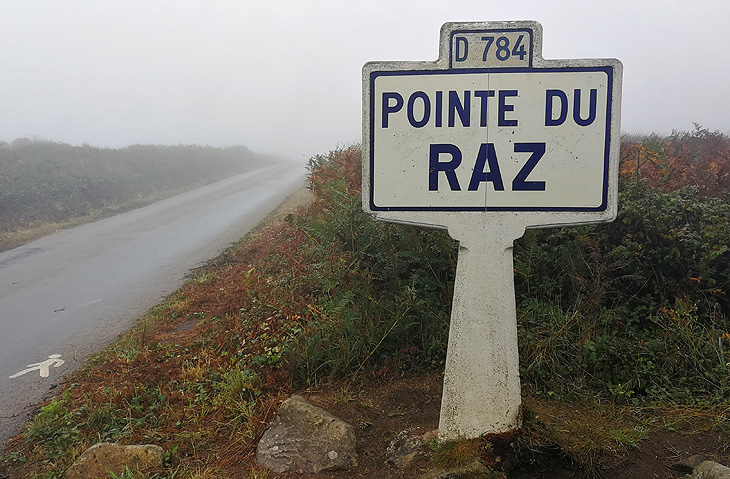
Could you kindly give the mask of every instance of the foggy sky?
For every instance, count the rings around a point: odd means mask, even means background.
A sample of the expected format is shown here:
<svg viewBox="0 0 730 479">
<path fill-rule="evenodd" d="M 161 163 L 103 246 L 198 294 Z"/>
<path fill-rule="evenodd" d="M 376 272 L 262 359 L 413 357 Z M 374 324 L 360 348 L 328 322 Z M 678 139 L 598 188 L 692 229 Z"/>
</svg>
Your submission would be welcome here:
<svg viewBox="0 0 730 479">
<path fill-rule="evenodd" d="M 537 20 L 544 27 L 543 54 L 545 58 L 617 58 L 624 63 L 622 131 L 667 134 L 673 129 L 691 130 L 693 121 L 711 129 L 730 133 L 729 0 L 519 0 L 413 0 L 290 0 L 0 0 L 0 140 L 30 137 L 106 147 L 120 147 L 136 143 L 228 145 L 243 144 L 256 151 L 302 159 L 361 139 L 361 68 L 366 61 L 436 60 L 440 26 L 449 21 Z"/>
</svg>

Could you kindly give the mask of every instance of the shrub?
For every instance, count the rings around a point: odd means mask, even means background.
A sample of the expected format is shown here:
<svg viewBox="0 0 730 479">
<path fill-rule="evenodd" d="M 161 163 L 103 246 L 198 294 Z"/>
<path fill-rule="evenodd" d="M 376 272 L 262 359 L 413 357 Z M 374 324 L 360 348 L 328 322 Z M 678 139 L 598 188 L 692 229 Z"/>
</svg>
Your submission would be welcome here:
<svg viewBox="0 0 730 479">
<path fill-rule="evenodd" d="M 315 206 L 309 215 L 298 218 L 296 225 L 304 231 L 309 240 L 303 251 L 311 267 L 303 280 L 309 285 L 310 300 L 306 314 L 308 320 L 290 359 L 296 363 L 300 377 L 312 382 L 317 376 L 357 372 L 367 365 L 370 371 L 400 362 L 416 368 L 442 363 L 445 350 L 457 246 L 445 232 L 377 222 L 362 211 L 360 196 L 361 150 L 353 148 L 312 158 L 310 162 L 310 186 L 315 196 Z"/>
<path fill-rule="evenodd" d="M 582 384 L 600 392 L 622 397 L 641 396 L 652 399 L 703 397 L 718 401 L 726 399 L 727 359 L 723 349 L 723 335 L 729 330 L 730 304 L 727 293 L 730 288 L 730 204 L 720 199 L 703 197 L 696 186 L 664 192 L 640 182 L 625 182 L 620 194 L 618 219 L 613 224 L 531 232 L 518 242 L 515 260 L 524 378 L 540 388 L 570 390 L 573 384 Z"/>
<path fill-rule="evenodd" d="M 727 293 L 730 288 L 730 205 L 726 199 L 708 195 L 708 189 L 695 184 L 667 190 L 623 167 L 618 219 L 612 224 L 530 231 L 515 244 L 515 275 L 523 382 L 539 390 L 572 394 L 582 390 L 627 400 L 726 400 L 729 390 L 722 384 L 727 375 L 730 304 Z M 346 374 L 366 369 L 372 372 L 397 364 L 405 367 L 440 366 L 445 356 L 457 245 L 443 232 L 375 221 L 360 210 L 360 151 L 350 149 L 312 158 L 310 184 L 316 198 L 313 210 L 291 222 L 308 239 L 300 246 L 309 268 L 297 281 L 306 297 L 302 332 L 291 348 L 289 358 L 300 378 L 311 382 L 323 375 Z"/>
</svg>

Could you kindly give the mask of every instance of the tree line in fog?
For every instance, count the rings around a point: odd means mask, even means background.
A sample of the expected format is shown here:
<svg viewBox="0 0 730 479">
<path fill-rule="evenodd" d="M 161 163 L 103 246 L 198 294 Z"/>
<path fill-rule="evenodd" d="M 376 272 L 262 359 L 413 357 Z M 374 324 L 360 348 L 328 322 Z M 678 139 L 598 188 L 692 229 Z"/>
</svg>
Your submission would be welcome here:
<svg viewBox="0 0 730 479">
<path fill-rule="evenodd" d="M 164 194 L 189 188 L 249 170 L 275 159 L 253 152 L 244 146 L 222 148 L 194 145 L 135 145 L 117 149 L 101 148 L 88 145 L 75 146 L 59 142 L 34 139 L 20 138 L 10 142 L 0 141 L 0 233 L 31 227 L 45 223 L 66 221 L 70 219 L 100 212 L 119 210 Z"/>
</svg>

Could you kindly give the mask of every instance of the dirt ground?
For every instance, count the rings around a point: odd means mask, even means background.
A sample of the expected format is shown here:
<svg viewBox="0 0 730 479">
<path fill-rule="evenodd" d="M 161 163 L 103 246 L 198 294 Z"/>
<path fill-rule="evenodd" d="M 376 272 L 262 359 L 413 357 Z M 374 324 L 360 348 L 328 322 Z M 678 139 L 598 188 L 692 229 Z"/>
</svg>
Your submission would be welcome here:
<svg viewBox="0 0 730 479">
<path fill-rule="evenodd" d="M 415 479 L 434 467 L 431 457 L 434 452 L 428 447 L 423 447 L 423 454 L 409 467 L 401 472 L 386 462 L 388 445 L 400 432 L 409 431 L 414 435 L 420 435 L 438 428 L 441 394 L 442 374 L 431 373 L 422 376 L 382 380 L 361 390 L 335 385 L 324 390 L 299 391 L 307 400 L 352 424 L 356 432 L 359 464 L 353 470 L 314 474 L 270 475 L 277 478 L 342 479 Z M 600 477 L 616 479 L 683 478 L 691 471 L 684 463 L 695 454 L 725 464 L 730 464 L 730 453 L 726 436 L 722 432 L 657 430 L 649 432 L 648 437 L 635 448 L 610 459 L 611 466 L 597 471 Z M 580 479 L 594 476 L 582 470 L 556 448 L 544 447 L 530 451 L 518 437 L 494 438 L 488 450 L 482 450 L 480 455 L 483 462 L 502 472 L 510 479 Z M 534 398 L 525 401 L 526 407 L 536 407 Z"/>
</svg>

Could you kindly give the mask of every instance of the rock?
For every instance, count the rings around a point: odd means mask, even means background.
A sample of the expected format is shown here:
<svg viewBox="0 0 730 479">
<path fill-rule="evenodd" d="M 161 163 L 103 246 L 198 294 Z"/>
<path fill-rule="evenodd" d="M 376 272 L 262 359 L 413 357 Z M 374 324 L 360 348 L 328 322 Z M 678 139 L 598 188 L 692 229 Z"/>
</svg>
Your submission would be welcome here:
<svg viewBox="0 0 730 479">
<path fill-rule="evenodd" d="M 432 471 L 421 477 L 421 479 L 507 479 L 504 474 L 490 470 L 476 459 L 465 465 L 444 469 L 440 469 Z"/>
<path fill-rule="evenodd" d="M 670 466 L 671 469 L 685 475 L 690 475 L 697 466 L 706 460 L 705 457 L 699 454 L 695 454 L 681 461 Z"/>
<path fill-rule="evenodd" d="M 355 449 L 355 433 L 351 425 L 333 416 L 321 408 L 312 405 L 300 396 L 294 395 L 282 403 L 278 416 L 271 427 L 265 432 L 257 446 L 256 459 L 258 464 L 276 473 L 295 472 L 316 473 L 327 470 L 344 469 L 357 466 L 357 455 Z"/>
<path fill-rule="evenodd" d="M 682 465 L 683 464 L 692 468 L 693 469 L 700 465 L 700 464 L 706 460 L 706 459 L 703 455 L 699 454 L 695 454 L 682 461 Z"/>
<path fill-rule="evenodd" d="M 693 479 L 730 479 L 730 468 L 727 467 L 712 461 L 704 461 L 697 466 L 690 477 Z"/>
<path fill-rule="evenodd" d="M 409 429 L 398 434 L 391 442 L 386 451 L 387 456 L 386 463 L 391 465 L 398 469 L 404 469 L 409 465 L 419 456 L 424 454 L 423 448 L 424 444 L 420 436 L 413 436 Z"/>
<path fill-rule="evenodd" d="M 429 442 L 437 437 L 438 432 L 437 430 L 426 433 L 422 435 L 413 435 L 412 430 L 406 430 L 398 434 L 391 442 L 386 451 L 387 456 L 386 463 L 391 465 L 398 469 L 404 469 L 410 465 L 414 460 L 420 456 L 425 456 L 425 447 Z"/>
<path fill-rule="evenodd" d="M 119 476 L 128 466 L 131 471 L 140 471 L 148 473 L 160 472 L 163 467 L 164 450 L 160 447 L 155 445 L 137 445 L 125 446 L 108 443 L 98 443 L 83 452 L 66 472 L 65 479 L 96 479 L 109 477 L 109 471 Z"/>
<path fill-rule="evenodd" d="M 427 432 L 421 436 L 421 439 L 425 445 L 429 444 L 433 441 L 437 441 L 438 439 L 438 429 Z"/>
</svg>

